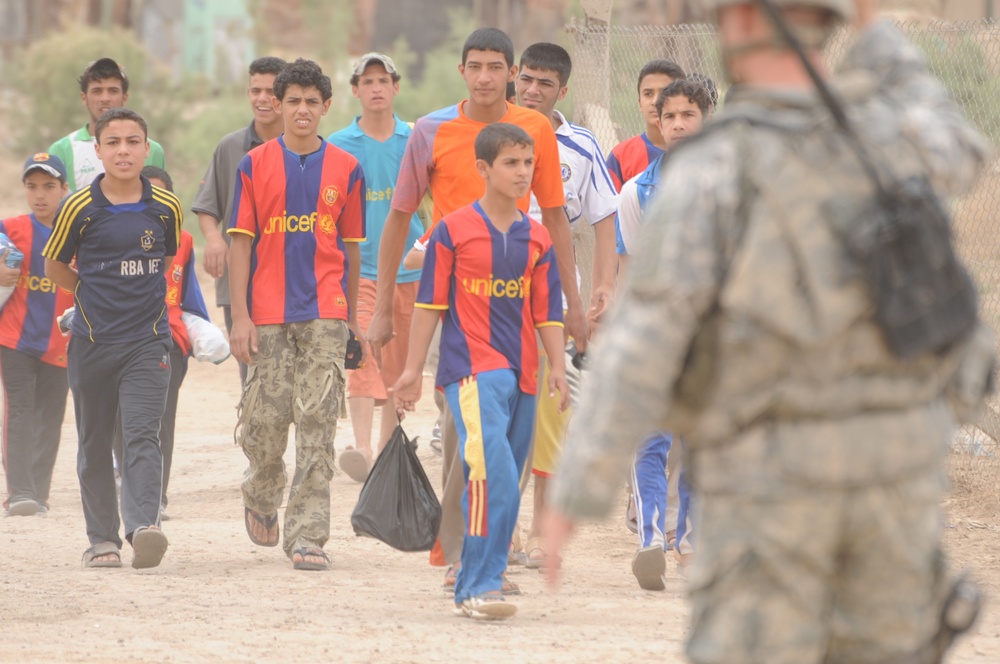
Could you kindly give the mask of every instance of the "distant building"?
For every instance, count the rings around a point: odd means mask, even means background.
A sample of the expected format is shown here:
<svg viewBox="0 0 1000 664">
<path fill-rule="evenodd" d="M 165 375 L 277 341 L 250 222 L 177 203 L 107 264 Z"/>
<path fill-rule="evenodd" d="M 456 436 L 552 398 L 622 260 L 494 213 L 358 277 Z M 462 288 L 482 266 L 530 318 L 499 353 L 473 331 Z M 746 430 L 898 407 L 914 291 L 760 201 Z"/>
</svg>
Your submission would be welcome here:
<svg viewBox="0 0 1000 664">
<path fill-rule="evenodd" d="M 172 2 L 144 2 L 135 27 L 142 42 L 154 57 L 170 67 L 176 74 L 200 74 L 217 83 L 225 84 L 244 80 L 247 63 L 254 57 L 253 24 L 246 0 L 181 0 Z"/>
</svg>

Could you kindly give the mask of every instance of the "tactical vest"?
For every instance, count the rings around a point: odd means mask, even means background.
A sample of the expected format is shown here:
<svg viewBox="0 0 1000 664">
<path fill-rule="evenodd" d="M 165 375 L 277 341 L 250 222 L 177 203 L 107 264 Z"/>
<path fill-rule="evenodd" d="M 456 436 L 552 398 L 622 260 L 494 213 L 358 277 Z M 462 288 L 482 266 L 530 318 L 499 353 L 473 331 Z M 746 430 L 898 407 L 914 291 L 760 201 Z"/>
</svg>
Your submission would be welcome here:
<svg viewBox="0 0 1000 664">
<path fill-rule="evenodd" d="M 730 222 L 741 227 L 727 235 L 737 237 L 716 304 L 701 328 L 712 332 L 694 343 L 685 370 L 700 375 L 701 384 L 688 385 L 676 395 L 678 431 L 699 446 L 720 444 L 752 426 L 780 420 L 831 420 L 871 412 L 905 411 L 940 400 L 957 369 L 961 348 L 942 354 L 928 353 L 902 362 L 891 353 L 873 319 L 873 299 L 860 271 L 841 238 L 863 213 L 874 192 L 872 186 L 830 127 L 790 112 L 788 124 L 765 108 L 760 115 L 744 125 L 731 118 L 716 134 L 717 140 L 744 140 L 738 151 L 744 153 L 745 200 L 740 207 L 745 217 Z M 922 166 L 917 152 L 903 140 L 892 141 L 895 174 L 920 173 Z"/>
</svg>

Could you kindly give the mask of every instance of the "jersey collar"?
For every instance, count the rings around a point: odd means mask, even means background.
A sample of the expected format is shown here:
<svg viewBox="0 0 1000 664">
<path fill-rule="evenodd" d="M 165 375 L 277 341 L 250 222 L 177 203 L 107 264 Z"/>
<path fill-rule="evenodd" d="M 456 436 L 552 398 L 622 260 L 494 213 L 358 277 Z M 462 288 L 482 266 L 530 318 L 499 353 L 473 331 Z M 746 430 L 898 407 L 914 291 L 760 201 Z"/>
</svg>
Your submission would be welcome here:
<svg viewBox="0 0 1000 664">
<path fill-rule="evenodd" d="M 90 135 L 87 124 L 86 124 L 76 132 L 72 136 L 73 140 L 80 141 L 90 141 L 94 138 Z"/>
<path fill-rule="evenodd" d="M 308 158 L 320 153 L 322 153 L 327 143 L 326 139 L 319 135 L 317 135 L 321 142 L 318 149 L 310 153 L 304 155 L 291 151 L 287 146 L 284 140 L 284 135 L 283 133 L 276 139 L 284 151 L 299 157 L 304 157 Z"/>
<path fill-rule="evenodd" d="M 243 145 L 243 151 L 247 152 L 251 149 L 264 143 L 264 142 L 257 133 L 254 125 L 254 121 L 251 121 L 245 133 Z"/>
<path fill-rule="evenodd" d="M 90 185 L 91 200 L 93 204 L 98 207 L 107 207 L 112 205 L 103 192 L 99 185 L 106 175 L 105 173 L 100 173 Z M 149 180 L 145 176 L 139 175 L 143 186 L 141 201 L 149 201 L 152 197 L 152 186 Z"/>
<path fill-rule="evenodd" d="M 410 135 L 410 125 L 404 122 L 394 113 L 393 116 L 395 124 L 394 127 L 394 135 L 406 137 Z M 354 120 L 346 129 L 346 133 L 353 138 L 362 138 L 366 136 L 365 132 L 360 128 L 359 121 L 361 116 L 355 116 Z"/>
<path fill-rule="evenodd" d="M 554 113 L 560 121 L 560 125 L 555 131 L 556 135 L 572 136 L 573 132 L 567 119 L 564 114 L 557 110 L 553 110 Z"/>
<path fill-rule="evenodd" d="M 662 154 L 655 158 L 637 178 L 635 183 L 639 186 L 651 186 L 655 187 L 658 182 L 662 164 L 666 158 L 667 152 L 663 152 Z"/>
</svg>

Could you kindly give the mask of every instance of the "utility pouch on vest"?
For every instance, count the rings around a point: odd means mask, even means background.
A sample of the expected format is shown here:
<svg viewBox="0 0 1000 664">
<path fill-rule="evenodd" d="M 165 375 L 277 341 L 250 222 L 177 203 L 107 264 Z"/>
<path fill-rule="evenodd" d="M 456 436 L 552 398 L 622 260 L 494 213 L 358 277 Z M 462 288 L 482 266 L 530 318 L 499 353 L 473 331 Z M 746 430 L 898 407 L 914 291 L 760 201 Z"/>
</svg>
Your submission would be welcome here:
<svg viewBox="0 0 1000 664">
<path fill-rule="evenodd" d="M 928 351 L 944 351 L 972 333 L 977 321 L 977 300 L 975 287 L 954 251 L 948 214 L 928 182 L 921 178 L 912 177 L 880 191 L 873 206 L 846 239 L 849 250 L 861 268 L 876 304 L 875 318 L 892 353 L 903 360 Z"/>
<path fill-rule="evenodd" d="M 875 318 L 890 349 L 898 358 L 907 359 L 925 352 L 943 352 L 972 333 L 977 321 L 977 303 L 975 287 L 954 251 L 948 214 L 926 179 L 916 177 L 885 182 L 864 145 L 852 127 L 841 104 L 819 75 L 772 0 L 757 0 L 781 36 L 796 52 L 821 97 L 876 190 L 875 203 L 845 240 L 868 281 L 876 307 Z"/>
</svg>

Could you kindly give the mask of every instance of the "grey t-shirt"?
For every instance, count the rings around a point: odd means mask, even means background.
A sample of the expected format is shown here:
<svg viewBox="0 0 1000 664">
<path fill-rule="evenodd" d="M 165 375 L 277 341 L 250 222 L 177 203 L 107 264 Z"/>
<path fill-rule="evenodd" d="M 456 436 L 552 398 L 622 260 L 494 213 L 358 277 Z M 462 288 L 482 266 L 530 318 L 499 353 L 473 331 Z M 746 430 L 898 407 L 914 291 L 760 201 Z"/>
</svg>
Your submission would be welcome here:
<svg viewBox="0 0 1000 664">
<path fill-rule="evenodd" d="M 252 121 L 249 126 L 231 133 L 222 138 L 215 149 L 212 160 L 206 172 L 192 206 L 194 213 L 205 213 L 215 218 L 222 227 L 222 233 L 228 245 L 231 237 L 224 231 L 228 226 L 232 212 L 237 170 L 240 161 L 248 151 L 264 142 L 257 134 Z M 228 271 L 226 267 L 222 276 L 215 280 L 216 306 L 231 306 L 230 297 Z"/>
</svg>

